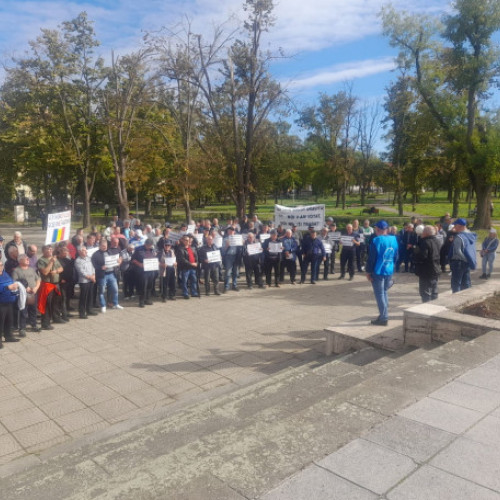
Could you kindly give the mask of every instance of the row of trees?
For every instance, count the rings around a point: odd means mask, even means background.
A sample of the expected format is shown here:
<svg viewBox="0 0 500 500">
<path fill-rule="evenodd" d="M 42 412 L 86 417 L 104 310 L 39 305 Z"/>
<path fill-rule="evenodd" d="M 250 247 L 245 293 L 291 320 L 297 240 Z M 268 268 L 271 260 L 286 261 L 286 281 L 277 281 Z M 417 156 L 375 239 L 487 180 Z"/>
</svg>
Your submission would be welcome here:
<svg viewBox="0 0 500 500">
<path fill-rule="evenodd" d="M 89 224 L 91 199 L 116 200 L 124 217 L 128 216 L 131 195 L 151 200 L 160 194 L 169 208 L 181 202 L 189 219 L 193 200 L 233 200 L 238 215 L 255 212 L 258 196 L 281 193 L 310 184 L 316 194 L 337 194 L 337 204 L 345 207 L 347 192 L 358 185 L 362 204 L 374 184 L 394 190 L 401 213 L 404 192 L 417 196 L 422 188 L 445 188 L 454 193 L 458 211 L 458 193 L 470 184 L 478 197 L 478 226 L 488 226 L 490 187 L 497 182 L 500 136 L 497 115 L 483 111 L 480 105 L 498 73 L 498 59 L 490 40 L 500 26 L 499 2 L 488 0 L 456 0 L 456 15 L 446 17 L 442 26 L 431 19 L 400 13 L 388 6 L 382 13 L 384 29 L 392 44 L 400 49 L 400 74 L 388 91 L 384 108 L 363 105 L 348 86 L 333 95 L 321 94 L 317 103 L 299 111 L 295 122 L 307 133 L 304 139 L 291 134 L 290 107 L 286 92 L 269 72 L 273 58 L 283 56 L 263 50 L 263 38 L 273 24 L 273 0 L 246 0 L 243 6 L 248 15 L 241 30 L 228 32 L 223 26 L 216 28 L 210 41 L 192 31 L 189 21 L 171 30 L 146 35 L 143 46 L 133 54 L 117 57 L 112 53 L 107 64 L 97 52 L 99 45 L 91 22 L 85 13 L 53 30 L 42 29 L 26 56 L 14 61 L 0 90 L 0 149 L 2 198 L 10 200 L 12 187 L 21 178 L 38 198 L 82 200 L 85 226 Z M 382 157 L 376 150 L 382 125 L 390 148 Z"/>
</svg>

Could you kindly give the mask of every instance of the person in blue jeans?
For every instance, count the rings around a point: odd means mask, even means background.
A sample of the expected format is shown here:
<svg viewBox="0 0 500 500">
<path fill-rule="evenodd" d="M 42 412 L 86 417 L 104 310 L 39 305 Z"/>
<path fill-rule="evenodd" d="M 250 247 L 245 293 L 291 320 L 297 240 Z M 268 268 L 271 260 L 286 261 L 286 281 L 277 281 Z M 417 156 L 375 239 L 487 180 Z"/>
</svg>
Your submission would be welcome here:
<svg viewBox="0 0 500 500">
<path fill-rule="evenodd" d="M 459 218 L 453 222 L 453 240 L 449 252 L 449 258 L 451 274 L 451 287 L 453 293 L 470 288 L 472 286 L 471 281 L 470 271 L 475 269 L 476 261 L 476 251 L 475 247 L 477 237 L 476 233 L 470 232 L 467 228 L 467 219 Z"/>
<path fill-rule="evenodd" d="M 388 326 L 388 296 L 387 292 L 393 283 L 392 276 L 394 272 L 394 268 L 398 258 L 398 242 L 395 236 L 388 234 L 389 225 L 386 221 L 382 220 L 375 225 L 376 236 L 371 241 L 366 267 L 367 279 L 371 282 L 379 311 L 379 317 L 371 321 L 371 325 Z"/>
</svg>

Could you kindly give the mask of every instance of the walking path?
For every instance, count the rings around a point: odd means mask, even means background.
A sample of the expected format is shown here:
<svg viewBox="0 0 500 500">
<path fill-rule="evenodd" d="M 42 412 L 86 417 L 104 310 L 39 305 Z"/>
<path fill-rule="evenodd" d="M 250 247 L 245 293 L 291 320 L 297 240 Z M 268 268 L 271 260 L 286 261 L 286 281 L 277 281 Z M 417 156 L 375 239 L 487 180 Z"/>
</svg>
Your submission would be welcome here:
<svg viewBox="0 0 500 500">
<path fill-rule="evenodd" d="M 479 499 L 500 498 L 499 469 L 500 343 L 496 332 L 474 341 L 396 355 L 371 349 L 354 356 L 324 358 L 324 328 L 351 318 L 372 319 L 377 311 L 371 289 L 363 275 L 350 282 L 331 280 L 318 283 L 250 291 L 154 305 L 143 310 L 129 302 L 123 311 L 111 311 L 85 321 L 74 319 L 50 332 L 31 333 L 18 344 L 7 344 L 0 354 L 0 476 L 2 480 L 2 499 L 161 498 L 195 500 L 336 498 L 340 499 L 399 498 Z M 419 301 L 414 275 L 398 275 L 390 296 L 391 308 Z M 40 229 L 24 229 L 26 241 L 41 243 Z M 1 228 L 0 232 L 7 240 L 10 234 Z M 449 288 L 446 276 L 440 287 Z"/>
</svg>

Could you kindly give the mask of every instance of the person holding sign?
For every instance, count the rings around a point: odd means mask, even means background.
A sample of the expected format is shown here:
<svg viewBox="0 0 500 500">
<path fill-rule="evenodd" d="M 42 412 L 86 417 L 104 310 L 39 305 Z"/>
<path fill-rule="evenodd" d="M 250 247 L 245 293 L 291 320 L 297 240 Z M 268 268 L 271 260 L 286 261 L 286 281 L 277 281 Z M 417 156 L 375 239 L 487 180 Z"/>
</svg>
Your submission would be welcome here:
<svg viewBox="0 0 500 500">
<path fill-rule="evenodd" d="M 283 245 L 277 238 L 278 234 L 276 229 L 272 229 L 270 232 L 270 238 L 266 239 L 262 245 L 264 253 L 264 266 L 266 277 L 266 282 L 268 286 L 271 286 L 272 278 L 272 271 L 274 270 L 275 287 L 280 287 L 279 282 L 280 268 L 281 258 L 283 250 Z"/>
<path fill-rule="evenodd" d="M 198 278 L 197 274 L 198 260 L 198 253 L 195 247 L 190 246 L 190 237 L 185 234 L 181 238 L 176 250 L 177 263 L 181 282 L 183 296 L 186 300 L 190 298 L 188 288 L 188 284 L 190 284 L 191 294 L 192 297 L 199 297 L 198 288 Z"/>
<path fill-rule="evenodd" d="M 222 252 L 223 264 L 225 269 L 224 284 L 224 288 L 223 293 L 225 293 L 231 288 L 235 291 L 239 292 L 239 289 L 237 285 L 237 280 L 239 276 L 239 267 L 241 263 L 241 259 L 243 247 L 243 243 L 241 235 L 236 235 L 234 226 L 228 226 L 226 229 L 226 233 L 223 241 Z"/>
<path fill-rule="evenodd" d="M 256 240 L 255 233 L 249 232 L 243 251 L 243 259 L 245 267 L 246 282 L 249 289 L 253 289 L 252 280 L 252 275 L 254 276 L 255 284 L 260 288 L 265 288 L 262 278 L 262 269 L 264 257 L 262 246 L 260 242 Z"/>
<path fill-rule="evenodd" d="M 199 254 L 205 287 L 205 295 L 210 296 L 210 281 L 212 281 L 215 295 L 220 295 L 218 287 L 219 286 L 220 276 L 221 260 L 222 260 L 220 251 L 213 243 L 213 239 L 211 235 L 207 234 L 205 237 L 205 244 L 199 249 Z"/>
<path fill-rule="evenodd" d="M 108 252 L 108 243 L 106 239 L 102 238 L 99 243 L 99 247 L 97 251 L 93 253 L 91 260 L 95 270 L 95 274 L 98 290 L 98 296 L 101 312 L 106 314 L 107 306 L 105 291 L 109 291 L 113 309 L 122 310 L 122 306 L 118 304 L 118 285 L 114 269 L 120 265 L 119 249 L 114 253 Z"/>
<path fill-rule="evenodd" d="M 321 229 L 319 238 L 322 242 L 325 250 L 325 256 L 323 272 L 323 279 L 328 281 L 328 276 L 330 268 L 330 261 L 332 254 L 333 250 L 333 246 L 328 234 L 330 230 L 326 226 Z"/>
<path fill-rule="evenodd" d="M 177 263 L 175 254 L 172 248 L 172 242 L 167 239 L 163 241 L 163 248 L 159 255 L 159 264 L 161 276 L 161 294 L 163 303 L 167 300 L 176 300 L 175 296 L 176 294 L 176 273 Z"/>
<path fill-rule="evenodd" d="M 347 264 L 347 270 L 349 274 L 349 281 L 352 281 L 354 277 L 354 260 L 356 256 L 356 249 L 360 244 L 360 237 L 359 232 L 354 232 L 352 224 L 347 224 L 345 232 L 342 235 L 340 241 L 342 248 L 340 257 L 341 273 L 338 279 L 340 280 L 345 277 L 346 266 Z"/>
<path fill-rule="evenodd" d="M 302 253 L 303 255 L 303 264 L 301 272 L 301 279 L 300 284 L 304 283 L 309 264 L 311 262 L 311 284 L 316 284 L 317 279 L 318 279 L 320 264 L 325 261 L 326 257 L 325 249 L 321 240 L 317 236 L 317 232 L 313 227 L 309 232 L 309 236 L 303 239 Z"/>
<path fill-rule="evenodd" d="M 287 229 L 284 238 L 282 239 L 283 249 L 283 259 L 281 263 L 280 270 L 280 282 L 284 281 L 284 272 L 286 268 L 290 276 L 291 285 L 295 285 L 296 273 L 296 262 L 297 252 L 299 252 L 299 246 L 296 239 L 293 236 L 292 229 Z"/>
<path fill-rule="evenodd" d="M 153 303 L 151 299 L 155 275 L 159 269 L 159 263 L 153 239 L 148 238 L 143 245 L 136 247 L 132 256 L 132 261 L 131 263 L 135 272 L 136 284 L 139 296 L 139 307 L 143 308 L 146 305 L 152 305 Z"/>
<path fill-rule="evenodd" d="M 386 221 L 382 220 L 375 225 L 376 237 L 371 239 L 366 266 L 367 279 L 371 282 L 379 311 L 379 317 L 371 321 L 371 325 L 383 326 L 387 326 L 388 322 L 388 296 L 387 291 L 393 285 L 392 277 L 398 257 L 398 243 L 395 236 L 387 234 L 389 226 Z"/>
</svg>

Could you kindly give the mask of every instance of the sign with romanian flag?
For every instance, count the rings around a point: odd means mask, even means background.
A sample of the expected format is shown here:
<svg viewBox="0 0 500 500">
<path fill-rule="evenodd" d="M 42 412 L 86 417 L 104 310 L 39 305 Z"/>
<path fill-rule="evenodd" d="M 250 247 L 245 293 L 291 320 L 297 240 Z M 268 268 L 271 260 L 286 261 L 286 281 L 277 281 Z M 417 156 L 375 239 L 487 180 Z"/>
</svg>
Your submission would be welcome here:
<svg viewBox="0 0 500 500">
<path fill-rule="evenodd" d="M 70 239 L 71 221 L 71 211 L 61 212 L 52 214 L 48 214 L 47 226 L 47 230 L 45 244 L 51 244 Z"/>
</svg>

